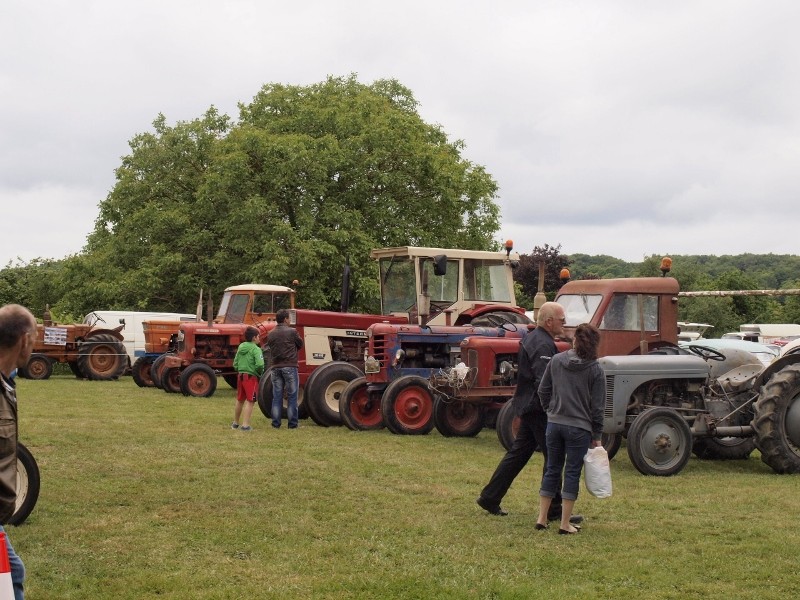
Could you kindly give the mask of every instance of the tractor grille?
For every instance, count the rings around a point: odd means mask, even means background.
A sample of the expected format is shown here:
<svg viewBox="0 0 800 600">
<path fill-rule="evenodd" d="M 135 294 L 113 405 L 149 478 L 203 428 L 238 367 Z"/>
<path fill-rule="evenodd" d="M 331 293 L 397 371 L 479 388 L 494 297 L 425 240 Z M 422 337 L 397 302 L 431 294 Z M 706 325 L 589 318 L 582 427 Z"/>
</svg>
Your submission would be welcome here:
<svg viewBox="0 0 800 600">
<path fill-rule="evenodd" d="M 370 340 L 370 356 L 377 360 L 381 366 L 388 364 L 386 341 L 386 336 L 382 335 L 373 335 Z"/>
<path fill-rule="evenodd" d="M 612 418 L 614 413 L 613 409 L 614 389 L 614 384 L 615 378 L 612 376 L 606 376 L 606 394 L 604 412 L 604 416 L 607 418 Z"/>
</svg>

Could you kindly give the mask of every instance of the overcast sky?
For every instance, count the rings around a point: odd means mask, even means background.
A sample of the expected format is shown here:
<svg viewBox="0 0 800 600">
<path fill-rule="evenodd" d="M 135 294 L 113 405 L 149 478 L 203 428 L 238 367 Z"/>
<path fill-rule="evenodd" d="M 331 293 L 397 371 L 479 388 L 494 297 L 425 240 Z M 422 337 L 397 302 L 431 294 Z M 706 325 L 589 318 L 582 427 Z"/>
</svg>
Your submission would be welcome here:
<svg viewBox="0 0 800 600">
<path fill-rule="evenodd" d="M 464 158 L 484 166 L 498 182 L 503 224 L 497 239 L 513 239 L 517 250 L 527 254 L 537 245 L 560 245 L 563 253 L 606 254 L 634 262 L 652 254 L 797 253 L 800 177 L 800 1 L 736 0 L 435 1 L 373 2 L 325 0 L 278 2 L 263 0 L 93 0 L 1 0 L 0 7 L 0 195 L 1 208 L 0 268 L 17 259 L 58 258 L 81 252 L 98 212 L 98 205 L 115 185 L 114 172 L 134 135 L 148 130 L 160 111 L 170 124 L 199 117 L 212 104 L 235 119 L 238 102 L 249 102 L 264 83 L 310 84 L 355 72 L 366 85 L 380 78 L 395 78 L 413 91 L 425 121 L 440 124 L 451 138 L 465 140 Z"/>
</svg>

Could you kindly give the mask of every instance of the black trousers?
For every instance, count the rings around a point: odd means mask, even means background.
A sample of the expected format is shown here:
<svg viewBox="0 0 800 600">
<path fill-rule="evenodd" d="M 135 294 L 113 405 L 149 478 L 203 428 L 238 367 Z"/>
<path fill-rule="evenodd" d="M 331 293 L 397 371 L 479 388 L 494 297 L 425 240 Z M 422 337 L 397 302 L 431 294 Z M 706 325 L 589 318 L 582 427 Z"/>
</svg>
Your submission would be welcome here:
<svg viewBox="0 0 800 600">
<path fill-rule="evenodd" d="M 542 451 L 544 457 L 542 475 L 546 472 L 547 458 L 546 431 L 547 415 L 542 412 L 530 412 L 520 416 L 520 426 L 512 447 L 501 460 L 487 485 L 482 490 L 481 497 L 490 504 L 499 505 L 516 477 L 527 464 L 537 447 Z M 562 500 L 560 490 L 553 500 L 548 513 L 548 519 L 561 518 L 561 510 Z M 559 490 L 562 485 L 559 481 Z"/>
</svg>

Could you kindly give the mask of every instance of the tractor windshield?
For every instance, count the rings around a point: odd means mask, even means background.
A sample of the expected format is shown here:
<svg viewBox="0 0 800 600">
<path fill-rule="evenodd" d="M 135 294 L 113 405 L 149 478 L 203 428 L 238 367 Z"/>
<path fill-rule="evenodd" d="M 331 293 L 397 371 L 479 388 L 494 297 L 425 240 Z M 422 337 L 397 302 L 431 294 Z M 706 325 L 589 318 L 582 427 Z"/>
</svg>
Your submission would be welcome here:
<svg viewBox="0 0 800 600">
<path fill-rule="evenodd" d="M 414 306 L 416 302 L 416 288 L 414 264 L 412 260 L 392 258 L 380 259 L 380 273 L 382 308 L 382 314 L 401 313 L 408 313 Z"/>
<path fill-rule="evenodd" d="M 565 294 L 558 297 L 555 301 L 564 308 L 566 320 L 565 327 L 576 327 L 583 323 L 587 323 L 591 321 L 601 302 L 603 297 L 599 294 L 594 295 L 580 294 Z"/>
</svg>

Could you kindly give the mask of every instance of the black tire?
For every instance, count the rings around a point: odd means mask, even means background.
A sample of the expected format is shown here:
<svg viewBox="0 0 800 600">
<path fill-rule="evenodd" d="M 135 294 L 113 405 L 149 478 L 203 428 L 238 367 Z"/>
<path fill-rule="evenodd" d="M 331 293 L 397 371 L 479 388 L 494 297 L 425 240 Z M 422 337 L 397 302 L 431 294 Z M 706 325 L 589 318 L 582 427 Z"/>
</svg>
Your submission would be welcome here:
<svg viewBox="0 0 800 600">
<path fill-rule="evenodd" d="M 18 442 L 17 449 L 17 496 L 15 510 L 8 523 L 17 526 L 23 523 L 33 510 L 37 502 L 40 490 L 40 474 L 37 462 L 30 451 L 23 444 Z"/>
<path fill-rule="evenodd" d="M 271 406 L 273 394 L 273 386 L 272 384 L 270 370 L 267 370 L 261 377 L 258 383 L 256 401 L 262 413 L 267 419 L 271 420 Z M 300 386 L 298 389 L 298 418 L 303 419 L 308 416 L 304 399 L 305 398 L 304 387 Z M 287 418 L 288 406 L 288 401 L 284 392 L 282 411 L 282 418 Z"/>
<path fill-rule="evenodd" d="M 339 410 L 343 425 L 352 430 L 376 430 L 384 427 L 383 419 L 380 408 L 380 398 L 369 392 L 366 378 L 362 376 L 351 381 L 344 389 L 339 398 Z"/>
<path fill-rule="evenodd" d="M 683 417 L 673 409 L 665 407 L 658 407 L 643 411 L 631 424 L 627 438 L 627 450 L 631 461 L 640 473 L 647 475 L 662 476 L 670 476 L 682 471 L 691 456 L 693 443 L 691 430 Z"/>
<path fill-rule="evenodd" d="M 495 427 L 498 438 L 501 444 L 506 451 L 510 451 L 512 447 L 519 429 L 520 419 L 516 414 L 510 398 L 502 407 L 498 413 Z"/>
<path fill-rule="evenodd" d="M 154 387 L 154 383 L 151 374 L 151 368 L 155 358 L 143 356 L 138 358 L 132 365 L 132 377 L 137 386 L 142 387 Z"/>
<path fill-rule="evenodd" d="M 68 366 L 75 377 L 79 379 L 85 379 L 85 377 L 81 371 L 76 361 L 69 361 Z"/>
<path fill-rule="evenodd" d="M 77 363 L 82 375 L 91 380 L 109 380 L 116 379 L 123 373 L 127 366 L 127 354 L 121 341 L 109 334 L 98 334 L 88 338 L 82 342 L 78 352 Z"/>
<path fill-rule="evenodd" d="M 154 386 L 159 389 L 163 389 L 161 382 L 161 378 L 163 373 L 164 365 L 167 355 L 163 354 L 156 358 L 152 364 L 150 371 L 150 376 Z"/>
<path fill-rule="evenodd" d="M 441 435 L 447 437 L 474 437 L 483 429 L 485 416 L 484 406 L 480 404 L 453 400 L 438 394 L 434 401 L 434 424 Z"/>
<path fill-rule="evenodd" d="M 216 374 L 212 368 L 206 364 L 200 363 L 196 363 L 188 366 L 180 375 L 179 382 L 179 386 L 181 393 L 186 396 L 199 397 L 209 397 L 213 395 L 217 386 L 217 378 Z"/>
<path fill-rule="evenodd" d="M 800 364 L 792 364 L 774 373 L 761 389 L 761 393 L 754 407 L 755 414 L 753 424 L 756 434 L 756 444 L 761 453 L 762 461 L 771 467 L 776 473 L 800 473 Z"/>
<path fill-rule="evenodd" d="M 27 364 L 21 373 L 25 378 L 35 380 L 46 380 L 52 375 L 53 369 L 53 361 L 49 358 L 41 354 L 32 354 Z"/>
<path fill-rule="evenodd" d="M 621 446 L 623 437 L 621 433 L 610 434 L 602 433 L 601 442 L 608 455 L 609 460 L 614 458 Z"/>
<path fill-rule="evenodd" d="M 178 393 L 182 390 L 180 388 L 181 370 L 179 367 L 173 367 L 169 368 L 163 368 L 161 375 L 161 388 L 168 393 Z"/>
<path fill-rule="evenodd" d="M 693 447 L 694 454 L 699 458 L 703 459 L 726 460 L 738 460 L 748 458 L 755 448 L 755 439 L 752 437 L 743 437 L 703 438 L 695 439 Z"/>
<path fill-rule="evenodd" d="M 393 433 L 403 435 L 423 435 L 428 433 L 434 428 L 433 411 L 433 394 L 425 378 L 414 375 L 402 376 L 389 384 L 383 394 L 381 400 L 381 413 L 386 427 Z"/>
<path fill-rule="evenodd" d="M 340 398 L 343 391 L 350 382 L 364 375 L 358 367 L 349 363 L 336 361 L 321 365 L 313 371 L 306 382 L 305 391 L 305 401 L 309 414 L 315 414 L 317 418 L 328 426 L 341 425 L 342 421 L 340 414 Z"/>
<path fill-rule="evenodd" d="M 227 374 L 222 375 L 223 380 L 233 389 L 237 389 L 238 382 L 238 378 L 236 374 L 227 373 Z"/>
</svg>

